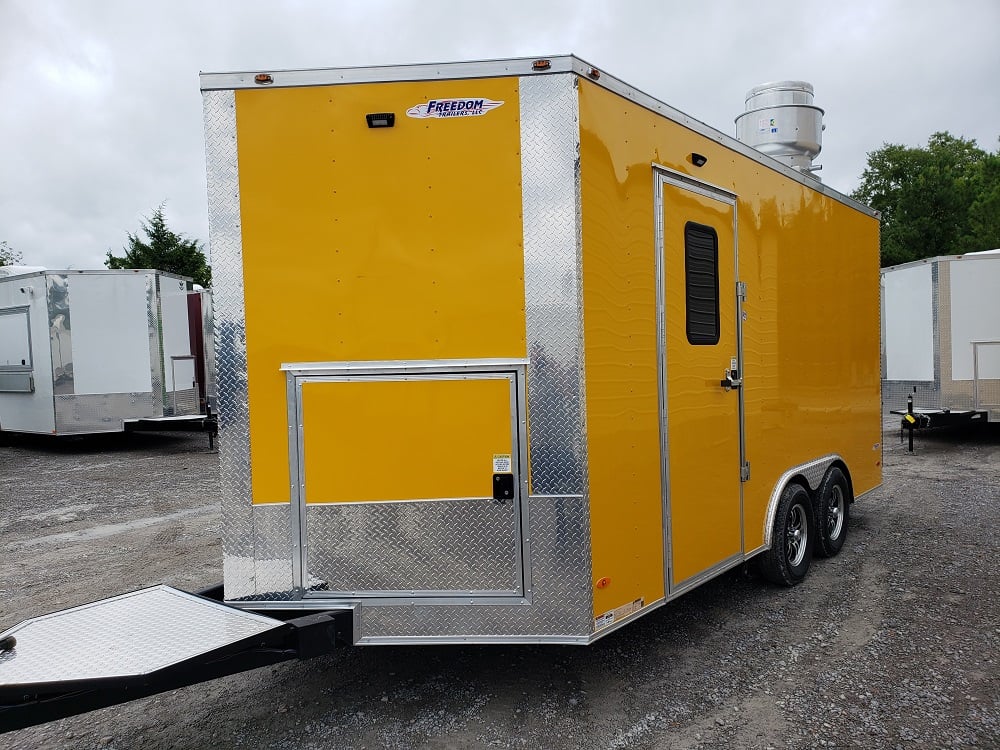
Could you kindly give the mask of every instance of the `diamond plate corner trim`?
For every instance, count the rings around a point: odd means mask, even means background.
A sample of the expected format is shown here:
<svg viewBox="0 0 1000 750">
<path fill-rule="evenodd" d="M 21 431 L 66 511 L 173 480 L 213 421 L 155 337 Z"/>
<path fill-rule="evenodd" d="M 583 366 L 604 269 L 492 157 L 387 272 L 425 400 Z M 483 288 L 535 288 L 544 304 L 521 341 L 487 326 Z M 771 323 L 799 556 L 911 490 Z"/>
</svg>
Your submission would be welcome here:
<svg viewBox="0 0 1000 750">
<path fill-rule="evenodd" d="M 260 504 L 252 508 L 254 536 L 253 579 L 256 587 L 252 596 L 256 599 L 285 601 L 299 598 L 295 591 L 292 566 L 291 511 L 291 503 Z"/>
<path fill-rule="evenodd" d="M 592 607 L 588 464 L 585 409 L 586 399 L 583 360 L 582 238 L 581 211 L 579 81 L 575 74 L 522 77 L 519 82 L 526 316 L 529 362 L 527 380 L 532 495 L 582 496 L 582 502 L 571 505 L 586 533 L 580 540 L 586 582 L 572 581 L 583 593 L 581 616 L 587 617 L 587 633 L 592 632 Z M 540 503 L 537 499 L 529 503 L 529 513 Z M 572 600 L 575 591 L 558 592 Z"/>
<path fill-rule="evenodd" d="M 521 78 L 520 83 L 522 197 L 524 246 L 526 317 L 529 361 L 527 383 L 532 495 L 582 494 L 586 462 L 583 422 L 582 337 L 581 263 L 578 100 L 574 74 Z"/>
<path fill-rule="evenodd" d="M 214 335 L 217 369 L 220 473 L 224 582 L 226 600 L 244 598 L 257 592 L 254 570 L 254 521 L 250 480 L 249 434 L 245 318 L 243 282 L 240 204 L 235 103 L 235 91 L 203 91 L 209 227 L 209 259 L 213 269 Z"/>
</svg>

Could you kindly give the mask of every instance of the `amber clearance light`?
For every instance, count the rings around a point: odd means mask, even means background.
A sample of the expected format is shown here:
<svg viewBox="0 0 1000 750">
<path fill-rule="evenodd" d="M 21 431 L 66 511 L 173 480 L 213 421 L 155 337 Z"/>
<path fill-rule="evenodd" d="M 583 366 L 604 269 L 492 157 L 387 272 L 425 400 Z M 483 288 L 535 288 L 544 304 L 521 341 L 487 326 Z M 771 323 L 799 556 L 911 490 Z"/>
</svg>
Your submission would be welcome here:
<svg viewBox="0 0 1000 750">
<path fill-rule="evenodd" d="M 264 73 L 257 73 L 254 78 L 255 83 L 265 85 L 273 83 L 273 78 L 270 74 Z"/>
</svg>

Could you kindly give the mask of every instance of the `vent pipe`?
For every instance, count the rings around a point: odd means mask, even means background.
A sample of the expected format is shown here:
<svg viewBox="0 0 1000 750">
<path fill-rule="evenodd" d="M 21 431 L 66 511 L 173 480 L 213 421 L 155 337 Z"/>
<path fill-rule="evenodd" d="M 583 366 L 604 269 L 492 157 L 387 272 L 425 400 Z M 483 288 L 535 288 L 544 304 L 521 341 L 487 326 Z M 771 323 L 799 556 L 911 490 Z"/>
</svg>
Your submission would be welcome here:
<svg viewBox="0 0 1000 750">
<path fill-rule="evenodd" d="M 811 163 L 822 149 L 823 110 L 813 104 L 814 92 L 811 84 L 803 81 L 777 81 L 756 86 L 746 93 L 745 112 L 736 118 L 737 139 L 754 148 L 803 173 L 819 179 L 814 173 L 823 167 Z"/>
</svg>

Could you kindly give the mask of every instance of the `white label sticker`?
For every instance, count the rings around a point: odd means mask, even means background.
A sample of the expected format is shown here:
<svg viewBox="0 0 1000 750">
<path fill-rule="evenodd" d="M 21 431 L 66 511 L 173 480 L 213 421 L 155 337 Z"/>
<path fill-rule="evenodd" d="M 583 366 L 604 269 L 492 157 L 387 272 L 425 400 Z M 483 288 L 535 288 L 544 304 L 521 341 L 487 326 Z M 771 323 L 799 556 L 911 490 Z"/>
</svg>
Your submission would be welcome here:
<svg viewBox="0 0 1000 750">
<path fill-rule="evenodd" d="M 510 473 L 512 470 L 512 459 L 510 454 L 494 454 L 493 459 L 493 473 Z"/>
<path fill-rule="evenodd" d="M 595 618 L 594 623 L 595 631 L 608 626 L 642 609 L 644 605 L 644 599 L 640 598 L 618 607 Z"/>
<path fill-rule="evenodd" d="M 504 104 L 504 101 L 497 101 L 484 98 L 451 98 L 447 99 L 433 99 L 421 104 L 415 105 L 407 110 L 407 117 L 420 119 L 429 118 L 445 118 L 481 116 Z"/>
<path fill-rule="evenodd" d="M 758 128 L 759 132 L 768 132 L 773 134 L 778 132 L 776 118 L 759 118 L 758 123 Z"/>
<path fill-rule="evenodd" d="M 614 623 L 614 612 L 609 612 L 595 618 L 594 625 L 595 630 L 598 630 Z"/>
</svg>

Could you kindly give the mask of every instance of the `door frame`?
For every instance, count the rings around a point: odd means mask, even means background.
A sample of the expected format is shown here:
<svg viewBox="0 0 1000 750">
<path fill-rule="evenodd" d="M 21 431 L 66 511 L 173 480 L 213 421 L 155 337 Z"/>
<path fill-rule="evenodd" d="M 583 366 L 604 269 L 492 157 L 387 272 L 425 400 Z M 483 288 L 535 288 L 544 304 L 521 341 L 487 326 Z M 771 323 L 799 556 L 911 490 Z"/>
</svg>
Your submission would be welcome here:
<svg viewBox="0 0 1000 750">
<path fill-rule="evenodd" d="M 514 545 L 517 551 L 515 575 L 520 584 L 516 592 L 471 592 L 431 591 L 426 594 L 397 595 L 393 592 L 376 592 L 369 596 L 359 592 L 350 598 L 376 604 L 452 604 L 531 603 L 530 548 L 528 513 L 528 459 L 525 378 L 528 359 L 483 359 L 467 360 L 366 361 L 285 363 L 280 367 L 286 378 L 290 481 L 292 565 L 293 586 L 298 598 L 345 600 L 342 593 L 318 591 L 310 593 L 308 586 L 307 504 L 304 489 L 305 478 L 302 385 L 309 382 L 364 380 L 473 379 L 480 375 L 490 379 L 509 379 L 511 383 L 511 406 L 512 436 L 517 448 L 512 455 L 516 483 Z M 350 503 L 361 506 L 371 503 Z"/>
<path fill-rule="evenodd" d="M 735 320 L 730 322 L 735 328 L 737 366 L 740 378 L 744 378 L 743 322 L 745 289 L 739 275 L 738 220 L 738 196 L 731 191 L 691 177 L 659 164 L 653 163 L 654 193 L 654 252 L 655 258 L 658 395 L 661 461 L 661 483 L 663 530 L 664 590 L 667 599 L 676 597 L 742 562 L 745 556 L 744 482 L 749 479 L 749 465 L 746 458 L 746 444 L 744 387 L 737 388 L 737 413 L 740 467 L 737 481 L 739 496 L 740 552 L 674 586 L 671 575 L 672 557 L 671 498 L 669 455 L 669 426 L 667 420 L 667 404 L 668 400 L 666 348 L 666 296 L 664 272 L 664 211 L 666 207 L 664 197 L 664 186 L 679 188 L 728 205 L 732 208 L 733 277 L 734 283 L 729 292 L 735 296 Z M 719 295 L 728 293 L 720 286 Z"/>
</svg>

